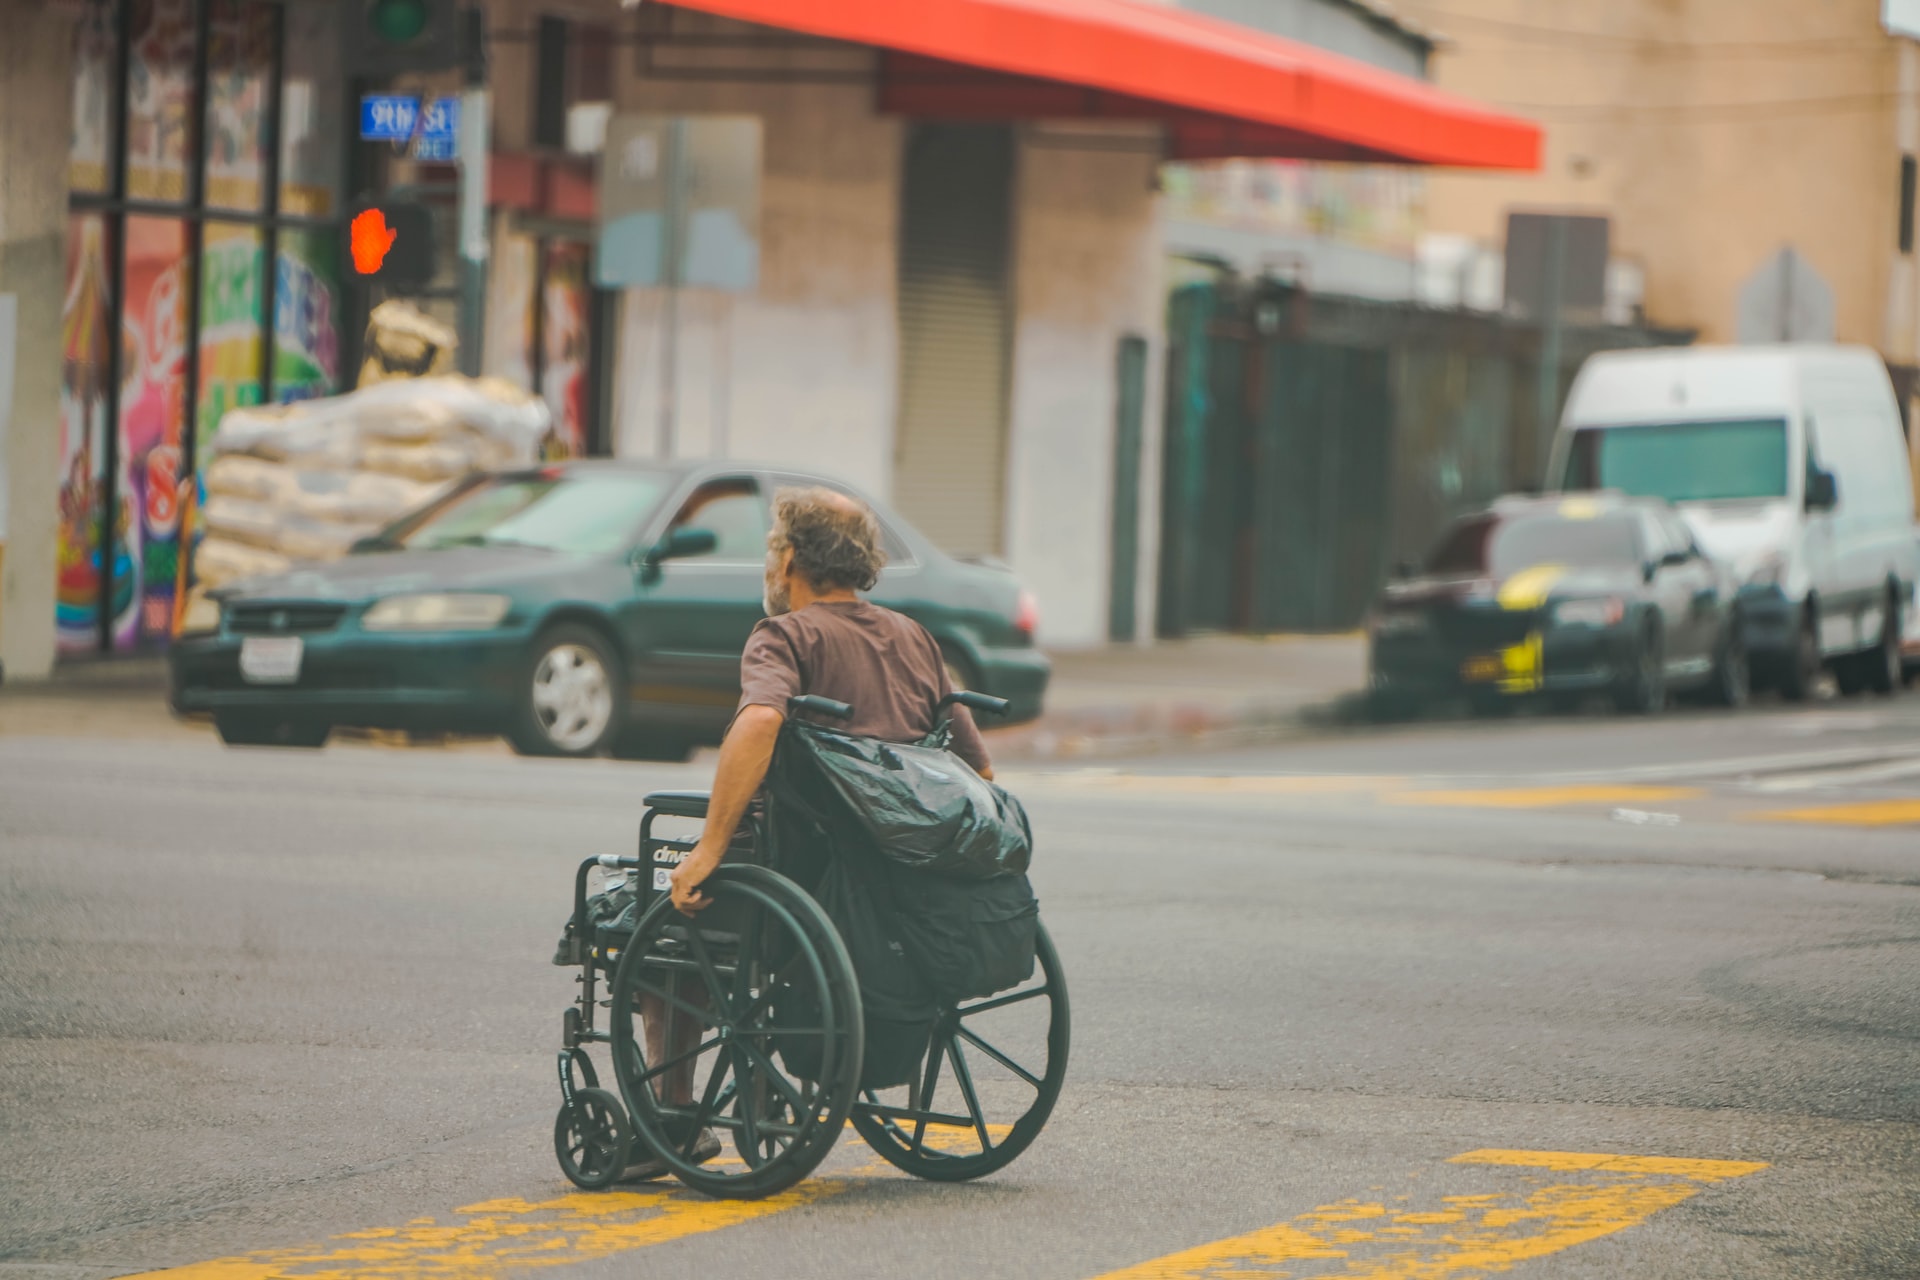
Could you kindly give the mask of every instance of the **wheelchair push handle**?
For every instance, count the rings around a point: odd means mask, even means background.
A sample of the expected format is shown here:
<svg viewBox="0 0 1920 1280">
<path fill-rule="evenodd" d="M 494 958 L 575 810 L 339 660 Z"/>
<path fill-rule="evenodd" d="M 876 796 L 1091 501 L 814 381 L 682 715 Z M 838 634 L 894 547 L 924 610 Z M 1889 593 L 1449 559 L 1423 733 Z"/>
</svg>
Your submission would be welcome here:
<svg viewBox="0 0 1920 1280">
<path fill-rule="evenodd" d="M 800 695 L 789 699 L 787 705 L 789 713 L 809 712 L 843 720 L 848 719 L 853 715 L 853 708 L 850 704 L 816 695 Z"/>
<path fill-rule="evenodd" d="M 961 705 L 977 711 L 989 712 L 1004 716 L 1011 708 L 1008 700 L 972 691 L 960 690 L 949 694 L 942 698 L 936 709 L 937 713 L 945 710 L 951 705 Z"/>
</svg>

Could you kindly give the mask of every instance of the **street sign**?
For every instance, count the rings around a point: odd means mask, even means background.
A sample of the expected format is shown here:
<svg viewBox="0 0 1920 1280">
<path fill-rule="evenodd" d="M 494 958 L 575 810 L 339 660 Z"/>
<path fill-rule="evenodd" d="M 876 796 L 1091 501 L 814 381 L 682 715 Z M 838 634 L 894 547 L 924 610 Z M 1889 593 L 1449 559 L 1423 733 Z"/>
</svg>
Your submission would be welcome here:
<svg viewBox="0 0 1920 1280">
<path fill-rule="evenodd" d="M 428 102 L 419 137 L 412 150 L 413 158 L 424 161 L 451 162 L 457 158 L 460 114 L 460 100 L 456 97 L 441 97 Z"/>
<path fill-rule="evenodd" d="M 460 106 L 458 97 L 439 97 L 424 104 L 416 96 L 397 94 L 368 94 L 363 96 L 361 106 L 360 137 L 364 141 L 410 144 L 410 156 L 417 160 L 450 162 L 456 159 Z"/>
<path fill-rule="evenodd" d="M 361 103 L 360 138 L 364 141 L 404 142 L 411 138 L 415 130 L 420 104 L 418 98 L 410 95 L 388 94 L 365 94 Z"/>
</svg>

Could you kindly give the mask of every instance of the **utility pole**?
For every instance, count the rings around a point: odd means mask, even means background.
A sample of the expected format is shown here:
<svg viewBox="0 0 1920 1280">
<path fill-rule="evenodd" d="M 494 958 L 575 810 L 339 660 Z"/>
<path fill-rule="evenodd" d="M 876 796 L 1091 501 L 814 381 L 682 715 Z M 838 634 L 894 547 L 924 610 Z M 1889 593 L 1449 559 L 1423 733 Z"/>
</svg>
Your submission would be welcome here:
<svg viewBox="0 0 1920 1280">
<path fill-rule="evenodd" d="M 458 232 L 460 369 L 469 376 L 478 376 L 482 370 L 485 334 L 485 306 L 489 250 L 488 205 L 490 125 L 485 12 L 477 5 L 466 11 L 464 66 L 457 149 L 458 171 Z"/>
</svg>

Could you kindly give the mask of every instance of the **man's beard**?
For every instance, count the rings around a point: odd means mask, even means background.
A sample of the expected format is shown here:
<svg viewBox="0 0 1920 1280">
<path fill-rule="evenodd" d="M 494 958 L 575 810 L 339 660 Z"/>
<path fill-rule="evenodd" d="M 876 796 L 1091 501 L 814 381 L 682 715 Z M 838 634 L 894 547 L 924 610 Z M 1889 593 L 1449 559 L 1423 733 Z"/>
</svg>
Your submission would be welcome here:
<svg viewBox="0 0 1920 1280">
<path fill-rule="evenodd" d="M 779 575 L 777 565 L 770 559 L 766 567 L 764 577 L 763 608 L 767 617 L 786 615 L 791 610 L 790 592 L 783 576 Z"/>
</svg>

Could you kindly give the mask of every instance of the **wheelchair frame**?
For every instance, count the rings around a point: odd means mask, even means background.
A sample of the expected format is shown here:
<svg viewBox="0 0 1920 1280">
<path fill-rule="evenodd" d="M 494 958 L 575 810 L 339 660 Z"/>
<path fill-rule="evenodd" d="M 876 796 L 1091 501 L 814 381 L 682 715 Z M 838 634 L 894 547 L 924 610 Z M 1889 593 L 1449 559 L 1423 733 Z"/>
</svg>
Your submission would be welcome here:
<svg viewBox="0 0 1920 1280">
<path fill-rule="evenodd" d="M 672 908 L 665 879 L 697 840 L 654 835 L 657 818 L 705 819 L 706 792 L 658 792 L 646 796 L 636 855 L 602 855 L 583 860 L 575 872 L 570 962 L 580 964 L 577 999 L 565 1012 L 557 1065 L 563 1102 L 555 1122 L 555 1150 L 565 1175 L 582 1188 L 600 1189 L 619 1180 L 635 1154 L 651 1155 L 684 1183 L 719 1197 L 758 1198 L 790 1187 L 817 1168 L 847 1122 L 886 1160 L 920 1178 L 957 1181 L 985 1176 L 1016 1159 L 1042 1129 L 1063 1083 L 1071 1037 L 1065 975 L 1043 924 L 1038 930 L 1035 979 L 989 998 L 939 1008 L 901 1105 L 858 1081 L 865 1031 L 858 982 L 838 933 L 805 889 L 781 872 L 772 794 L 766 812 L 749 820 L 750 852 L 738 842 L 704 887 L 714 903 L 690 921 Z M 991 1042 L 971 1020 L 1041 998 L 1046 1001 L 1045 1064 L 1037 1069 Z M 588 921 L 587 882 L 594 867 L 652 879 L 637 890 L 646 905 L 630 934 Z M 642 993 L 696 1019 L 695 1048 L 648 1066 L 634 1001 Z M 689 1063 L 690 1077 L 707 1049 L 715 1052 L 701 1102 L 665 1102 L 650 1082 Z M 1015 1111 L 992 1105 L 974 1081 L 973 1066 L 991 1064 L 1032 1097 Z M 737 1158 L 708 1164 L 695 1154 L 701 1130 L 730 1129 Z M 797 1074 L 788 1054 L 814 1037 L 820 1042 L 819 1080 Z M 852 708 L 820 697 L 792 698 L 788 710 L 846 718 Z M 586 1046 L 608 1045 L 620 1095 L 602 1087 Z M 778 1020 L 792 1003 L 819 1010 L 820 1027 L 796 1027 Z M 1004 701 L 961 692 L 948 700 L 982 710 L 1003 710 Z M 937 1105 L 943 1064 L 960 1098 L 946 1110 Z M 705 1005 L 680 998 L 688 977 L 707 983 Z M 768 924 L 786 932 L 785 942 L 769 942 Z M 607 1028 L 596 1027 L 596 1009 L 608 1009 Z"/>
</svg>

